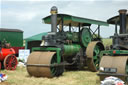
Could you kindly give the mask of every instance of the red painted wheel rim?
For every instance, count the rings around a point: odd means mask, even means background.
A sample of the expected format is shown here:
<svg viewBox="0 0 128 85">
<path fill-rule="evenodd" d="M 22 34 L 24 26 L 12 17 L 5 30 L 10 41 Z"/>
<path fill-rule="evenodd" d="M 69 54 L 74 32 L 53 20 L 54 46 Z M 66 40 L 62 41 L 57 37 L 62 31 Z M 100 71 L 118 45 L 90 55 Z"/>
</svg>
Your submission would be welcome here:
<svg viewBox="0 0 128 85">
<path fill-rule="evenodd" d="M 15 70 L 17 66 L 17 63 L 18 65 L 17 59 L 15 55 L 7 55 L 4 60 L 4 68 L 8 70 Z"/>
</svg>

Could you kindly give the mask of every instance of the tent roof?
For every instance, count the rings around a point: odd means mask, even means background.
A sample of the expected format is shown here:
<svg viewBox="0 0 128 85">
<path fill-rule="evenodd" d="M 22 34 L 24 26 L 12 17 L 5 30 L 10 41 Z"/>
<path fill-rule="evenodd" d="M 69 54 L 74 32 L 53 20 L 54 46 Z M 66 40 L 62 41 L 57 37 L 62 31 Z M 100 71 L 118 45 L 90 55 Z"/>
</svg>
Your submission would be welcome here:
<svg viewBox="0 0 128 85">
<path fill-rule="evenodd" d="M 25 39 L 27 41 L 40 40 L 42 40 L 42 36 L 47 35 L 47 32 L 43 32 L 45 33 L 39 33 L 41 34 L 34 35 Z"/>
</svg>

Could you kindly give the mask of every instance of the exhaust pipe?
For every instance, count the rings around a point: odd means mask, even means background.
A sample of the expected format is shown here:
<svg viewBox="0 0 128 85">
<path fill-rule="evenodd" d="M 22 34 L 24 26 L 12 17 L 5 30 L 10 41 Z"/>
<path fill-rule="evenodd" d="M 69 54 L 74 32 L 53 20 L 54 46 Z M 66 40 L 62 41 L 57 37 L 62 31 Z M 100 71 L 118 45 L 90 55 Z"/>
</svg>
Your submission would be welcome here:
<svg viewBox="0 0 128 85">
<path fill-rule="evenodd" d="M 56 6 L 53 6 L 51 9 L 51 13 L 50 11 L 51 15 L 51 32 L 55 32 L 56 34 L 57 30 L 57 14 L 58 10 Z"/>
<path fill-rule="evenodd" d="M 126 14 L 127 10 L 125 9 L 121 9 L 123 10 L 119 10 L 120 16 L 120 34 L 125 34 L 126 32 Z"/>
</svg>

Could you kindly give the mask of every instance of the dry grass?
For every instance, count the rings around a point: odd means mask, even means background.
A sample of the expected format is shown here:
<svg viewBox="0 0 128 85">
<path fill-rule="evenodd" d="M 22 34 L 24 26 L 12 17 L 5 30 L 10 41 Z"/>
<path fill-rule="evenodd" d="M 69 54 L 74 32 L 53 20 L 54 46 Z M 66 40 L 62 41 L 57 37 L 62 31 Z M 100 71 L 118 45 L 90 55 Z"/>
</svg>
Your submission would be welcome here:
<svg viewBox="0 0 128 85">
<path fill-rule="evenodd" d="M 7 83 L 8 81 L 8 85 L 99 85 L 100 81 L 99 83 L 99 79 L 97 75 L 96 76 L 96 72 L 90 72 L 86 70 L 84 71 L 76 71 L 64 72 L 64 74 L 62 76 L 53 78 L 40 78 L 30 77 L 27 72 L 26 69 L 27 68 L 22 67 L 18 67 L 17 70 L 13 71 L 9 71 L 5 70 L 0 72 L 4 73 L 8 75 L 8 80 L 6 81 Z M 3 84 L 3 85 L 7 85 L 7 84 Z"/>
<path fill-rule="evenodd" d="M 0 85 L 99 85 L 100 83 L 98 76 L 96 74 L 98 73 L 94 72 L 91 72 L 86 70 L 84 71 L 76 71 L 64 72 L 64 74 L 62 76 L 53 78 L 40 78 L 30 77 L 27 72 L 25 67 L 18 67 L 17 70 L 13 71 L 9 71 L 5 70 L 1 71 L 1 73 L 4 73 L 8 75 L 8 80 L 6 82 L 2 83 L 0 83 Z M 112 44 L 112 40 L 110 39 L 103 39 L 103 42 L 105 46 L 108 46 Z"/>
<path fill-rule="evenodd" d="M 103 39 L 103 42 L 104 46 L 108 46 L 112 45 L 112 39 L 106 38 L 108 39 Z"/>
</svg>

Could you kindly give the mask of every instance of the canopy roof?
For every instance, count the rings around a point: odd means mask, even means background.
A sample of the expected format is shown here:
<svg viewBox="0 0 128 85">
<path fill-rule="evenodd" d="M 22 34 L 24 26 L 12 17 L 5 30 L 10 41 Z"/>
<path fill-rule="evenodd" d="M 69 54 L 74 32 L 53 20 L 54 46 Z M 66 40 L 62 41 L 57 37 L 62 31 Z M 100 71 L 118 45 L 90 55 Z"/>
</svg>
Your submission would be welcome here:
<svg viewBox="0 0 128 85">
<path fill-rule="evenodd" d="M 120 23 L 119 19 L 119 15 L 117 16 L 115 16 L 107 20 L 107 23 L 111 24 L 115 24 L 117 21 L 118 26 L 120 24 L 119 21 Z M 126 17 L 127 21 L 127 25 L 128 23 L 128 14 L 126 15 L 127 19 Z"/>
<path fill-rule="evenodd" d="M 90 26 L 91 24 L 102 25 L 107 26 L 110 24 L 107 24 L 107 22 L 95 20 L 85 18 L 79 17 L 74 16 L 66 14 L 57 14 L 57 24 L 59 24 L 59 21 L 60 23 L 62 16 L 63 18 L 63 25 L 68 26 L 69 26 L 70 23 L 72 27 L 73 26 L 78 27 L 80 23 L 81 26 Z M 42 19 L 44 23 L 49 24 L 51 24 L 51 15 L 50 15 L 46 17 L 45 17 Z"/>
</svg>

